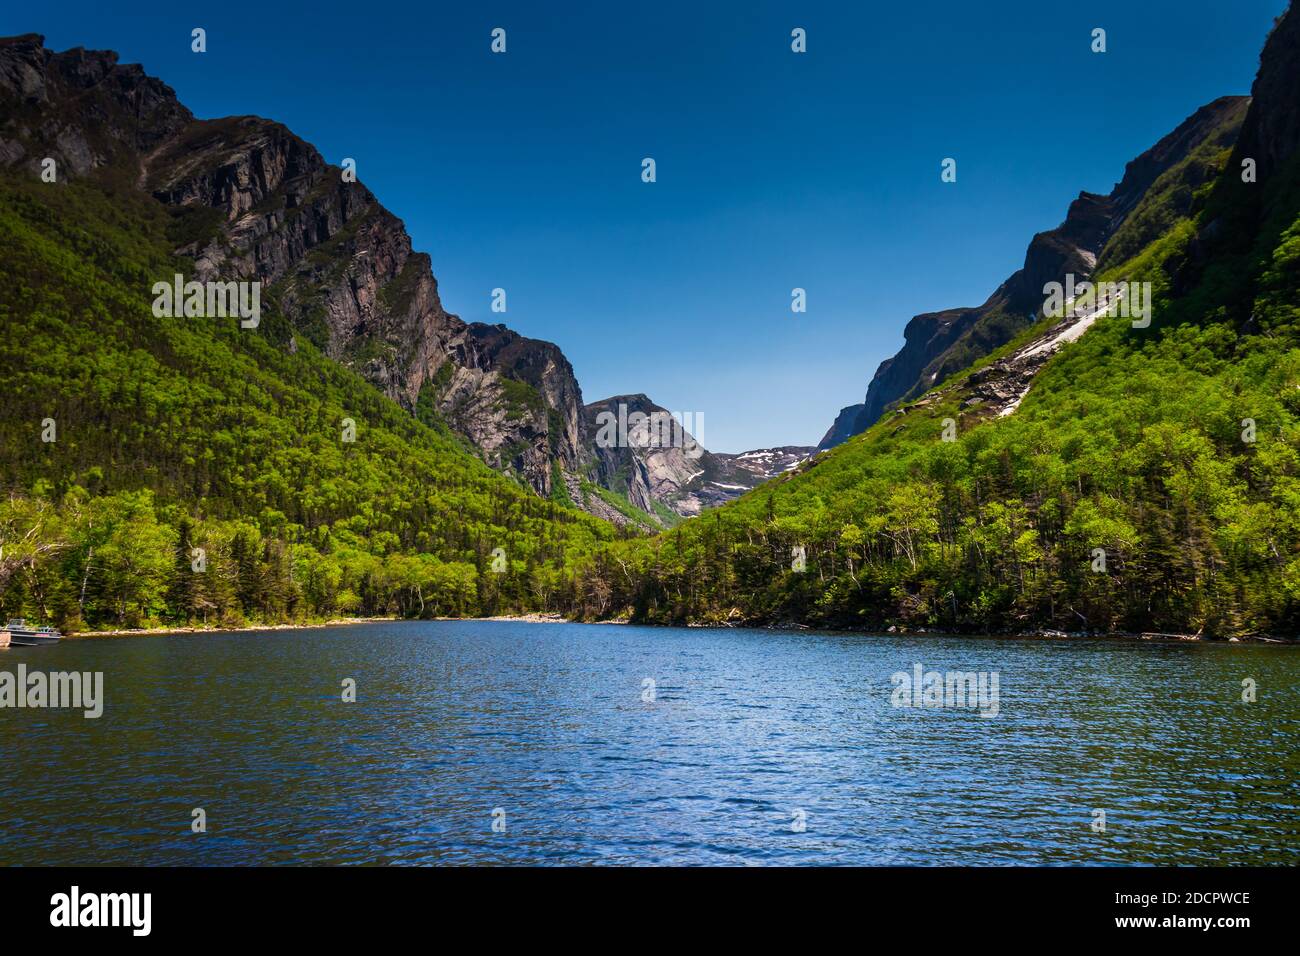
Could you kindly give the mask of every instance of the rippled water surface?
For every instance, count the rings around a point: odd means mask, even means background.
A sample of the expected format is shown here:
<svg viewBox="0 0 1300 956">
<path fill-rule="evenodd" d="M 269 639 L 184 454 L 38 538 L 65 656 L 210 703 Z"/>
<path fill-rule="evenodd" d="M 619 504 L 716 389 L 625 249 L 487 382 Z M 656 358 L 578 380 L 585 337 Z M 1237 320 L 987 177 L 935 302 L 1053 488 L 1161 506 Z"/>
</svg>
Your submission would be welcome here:
<svg viewBox="0 0 1300 956">
<path fill-rule="evenodd" d="M 69 640 L 55 647 L 0 650 L 0 670 L 103 671 L 106 703 L 98 721 L 68 711 L 0 709 L 0 863 L 143 863 L 1110 864 L 1300 864 L 1300 647 L 1018 640 L 480 622 L 406 622 L 296 631 Z M 989 720 L 973 710 L 891 707 L 893 672 L 936 669 L 998 673 L 999 715 Z M 208 833 L 190 832 L 195 807 L 206 811 Z M 341 701 L 343 679 L 356 679 L 357 702 Z M 1245 677 L 1258 686 L 1255 704 L 1240 700 Z M 1093 832 L 1094 809 L 1106 811 L 1106 832 Z M 505 833 L 492 830 L 496 808 L 504 811 Z"/>
</svg>

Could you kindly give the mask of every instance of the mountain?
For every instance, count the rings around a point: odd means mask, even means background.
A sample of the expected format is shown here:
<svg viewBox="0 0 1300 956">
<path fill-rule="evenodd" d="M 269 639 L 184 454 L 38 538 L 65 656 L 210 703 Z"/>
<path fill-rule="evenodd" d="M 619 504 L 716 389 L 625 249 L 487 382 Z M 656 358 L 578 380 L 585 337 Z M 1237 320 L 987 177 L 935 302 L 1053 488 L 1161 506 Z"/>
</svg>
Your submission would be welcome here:
<svg viewBox="0 0 1300 956">
<path fill-rule="evenodd" d="M 77 628 L 127 624 L 304 620 L 344 613 L 469 614 L 564 605 L 579 558 L 618 533 L 610 525 L 528 489 L 489 468 L 442 415 L 502 421 L 495 451 L 523 472 L 548 473 L 535 450 L 577 460 L 580 396 L 559 350 L 492 326 L 468 326 L 441 310 L 426 258 L 412 252 L 403 228 L 360 184 L 346 183 L 311 148 L 276 124 L 250 117 L 197 122 L 162 83 L 107 53 L 47 51 L 38 36 L 0 40 L 0 361 L 6 373 L 0 412 L 0 610 Z M 155 296 L 179 274 L 194 280 L 262 278 L 268 285 L 251 327 L 234 315 L 170 313 Z M 571 422 L 538 404 L 541 395 L 572 410 Z"/>
<path fill-rule="evenodd" d="M 652 419 L 663 409 L 639 395 L 585 405 L 560 351 L 497 326 L 465 324 L 442 309 L 427 258 L 413 251 L 400 221 L 283 127 L 252 116 L 196 121 L 163 84 L 101 52 L 50 53 L 37 36 L 0 41 L 0 352 L 7 374 L 0 435 L 0 611 L 83 625 L 314 620 L 340 613 L 477 614 L 530 608 L 641 621 L 1006 630 L 1158 631 L 1231 637 L 1300 634 L 1300 122 L 1300 26 L 1290 10 L 1268 36 L 1251 96 L 1212 103 L 1133 164 L 1109 196 L 1080 196 L 1060 229 L 1034 238 L 1024 267 L 982 307 L 938 313 L 917 325 L 918 355 L 896 365 L 899 396 L 867 430 L 813 457 L 801 447 L 720 456 L 681 438 L 659 446 L 600 435 L 600 415 L 634 403 Z M 1076 299 L 1061 318 L 1040 317 L 1042 279 L 1082 265 L 1097 282 L 1127 282 L 1149 291 L 1149 324 Z M 257 318 L 159 307 L 175 275 L 196 282 L 267 282 Z M 571 506 L 573 500 L 612 517 L 604 522 Z"/>
<path fill-rule="evenodd" d="M 894 403 L 912 399 L 1001 346 L 1038 319 L 1045 282 L 1062 281 L 1068 272 L 1081 280 L 1129 257 L 1189 210 L 1195 191 L 1213 176 L 1224 151 L 1232 145 L 1250 102 L 1248 97 L 1226 96 L 1202 107 L 1150 149 L 1128 164 L 1120 182 L 1105 196 L 1084 192 L 1071 204 L 1062 225 L 1032 237 L 1022 268 L 1001 284 L 984 304 L 913 316 L 904 329 L 904 346 L 897 354 L 881 363 L 869 385 L 863 404 L 844 408 L 818 448 L 829 448 L 867 429 Z"/>
<path fill-rule="evenodd" d="M 1004 343 L 900 405 L 865 431 L 739 499 L 654 539 L 616 542 L 597 551 L 582 575 L 582 613 L 648 622 L 805 625 L 862 629 L 939 628 L 960 633 L 1013 631 L 1156 632 L 1231 639 L 1300 635 L 1300 234 L 1300 17 L 1292 6 L 1267 37 L 1250 100 L 1220 100 L 1192 120 L 1209 131 L 1189 154 L 1176 141 L 1129 169 L 1141 189 L 1078 206 L 1056 255 L 1080 261 L 1097 249 L 1096 283 L 1126 283 L 1150 297 L 1145 317 L 1122 313 L 1116 300 L 1076 299 L 1063 318 L 1039 317 Z"/>
<path fill-rule="evenodd" d="M 715 453 L 715 457 L 722 462 L 725 470 L 723 478 L 733 483 L 730 487 L 751 489 L 767 481 L 790 472 L 813 455 L 817 449 L 809 446 L 779 446 L 752 450 L 736 454 Z"/>
<path fill-rule="evenodd" d="M 115 53 L 78 49 L 54 54 L 36 34 L 0 40 L 0 87 L 7 113 L 0 135 L 0 165 L 38 177 L 45 157 L 53 158 L 62 177 L 111 176 L 120 187 L 136 189 L 167 207 L 172 251 L 187 261 L 185 276 L 198 282 L 256 280 L 293 327 L 292 343 L 309 342 L 331 359 L 363 376 L 409 412 L 434 428 L 448 428 L 489 465 L 516 478 L 543 498 L 573 504 L 617 524 L 651 530 L 753 487 L 751 471 L 732 472 L 722 459 L 706 454 L 698 468 L 670 449 L 648 456 L 637 451 L 638 467 L 594 447 L 579 384 L 567 359 L 555 344 L 524 337 L 502 325 L 466 323 L 443 308 L 428 255 L 414 251 L 404 225 L 364 187 L 279 123 L 249 115 L 199 121 L 179 102 L 170 88 L 133 65 L 119 65 Z"/>
<path fill-rule="evenodd" d="M 793 467 L 814 452 L 811 448 L 794 446 L 754 450 L 735 455 L 709 452 L 694 437 L 681 421 L 643 394 L 615 396 L 585 405 L 586 445 L 595 461 L 593 479 L 603 488 L 611 490 L 641 510 L 657 517 L 659 523 L 672 524 L 680 517 L 688 517 L 732 499 Z M 602 425 L 621 423 L 626 440 L 607 441 L 602 437 Z M 607 437 L 619 438 L 617 427 Z"/>
<path fill-rule="evenodd" d="M 357 371 L 412 414 L 435 413 L 496 469 L 512 474 L 542 497 L 566 493 L 556 474 L 583 472 L 591 462 L 582 445 L 582 394 L 569 363 L 556 345 L 523 337 L 501 325 L 467 324 L 443 308 L 428 256 L 414 251 L 404 226 L 360 181 L 347 181 L 340 167 L 326 162 L 316 149 L 280 124 L 251 115 L 199 121 L 178 101 L 170 88 L 108 52 L 77 49 L 57 54 L 46 49 L 40 36 L 30 35 L 0 41 L 0 88 L 7 114 L 0 138 L 0 165 L 38 175 L 42 158 L 53 157 L 63 178 L 108 171 L 168 207 L 175 253 L 192 261 L 186 275 L 198 281 L 260 280 L 294 328 L 295 340 L 310 342 L 335 361 Z"/>
<path fill-rule="evenodd" d="M 11 497 L 0 509 L 0 607 L 76 628 L 126 623 L 303 619 L 338 613 L 477 613 L 567 605 L 577 558 L 617 533 L 651 532 L 751 487 L 765 476 L 753 460 L 707 455 L 702 475 L 683 470 L 681 454 L 632 454 L 647 482 L 629 484 L 592 443 L 580 387 L 561 349 L 497 325 L 466 323 L 443 309 L 428 256 L 415 251 L 402 223 L 365 187 L 281 124 L 253 116 L 197 120 L 163 82 L 101 50 L 49 51 L 39 35 L 0 39 L 0 235 L 7 378 L 0 483 Z M 259 284 L 261 309 L 254 328 L 159 315 L 149 300 L 176 276 L 200 285 Z M 47 420 L 62 435 L 32 455 L 32 428 Z M 196 578 L 187 571 L 191 549 L 203 550 L 211 575 Z M 523 484 L 492 475 L 477 459 Z M 610 523 L 578 516 L 572 504 Z"/>
</svg>

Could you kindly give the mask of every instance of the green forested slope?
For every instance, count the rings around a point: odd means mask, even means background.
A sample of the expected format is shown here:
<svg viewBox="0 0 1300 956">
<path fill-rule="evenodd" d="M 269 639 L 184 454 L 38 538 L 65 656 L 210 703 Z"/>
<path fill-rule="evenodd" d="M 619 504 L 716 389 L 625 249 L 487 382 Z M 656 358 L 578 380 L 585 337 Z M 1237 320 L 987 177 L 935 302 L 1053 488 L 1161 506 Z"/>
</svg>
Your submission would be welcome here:
<svg viewBox="0 0 1300 956">
<path fill-rule="evenodd" d="M 1152 282 L 1157 299 L 1150 329 L 1134 329 L 1126 318 L 1105 318 L 1046 364 L 1018 411 L 1002 419 L 961 403 L 968 394 L 959 375 L 927 403 L 882 421 L 861 436 L 733 503 L 649 542 L 618 543 L 596 561 L 585 581 L 584 608 L 591 615 L 626 613 L 649 621 L 793 621 L 840 626 L 929 626 L 977 630 L 1042 627 L 1200 632 L 1209 635 L 1297 632 L 1300 582 L 1300 171 L 1295 157 L 1265 183 L 1243 184 L 1234 158 L 1218 180 L 1199 189 L 1191 216 L 1170 220 L 1162 203 L 1140 210 L 1114 248 L 1133 247 L 1135 237 L 1159 237 L 1098 277 Z M 944 417 L 960 422 L 957 441 L 939 440 Z M 806 550 L 806 570 L 792 570 L 792 551 Z M 1098 548 L 1106 552 L 1105 572 L 1093 569 Z M 1246 418 L 1255 422 L 1255 441 L 1244 440 Z"/>
<path fill-rule="evenodd" d="M 341 612 L 476 613 L 563 603 L 572 561 L 615 534 L 607 524 L 532 495 L 473 458 L 430 416 L 424 425 L 298 337 L 267 300 L 258 329 L 240 329 L 237 319 L 154 318 L 151 286 L 190 265 L 170 259 L 179 233 L 193 226 L 143 194 L 108 178 L 47 185 L 12 170 L 0 187 L 0 364 L 5 370 L 0 433 L 0 612 L 48 619 L 72 627 L 196 620 L 231 623 L 320 617 Z M 356 421 L 356 442 L 342 441 L 344 417 Z M 492 571 L 495 548 L 504 548 L 507 571 Z M 54 419 L 56 441 L 41 441 L 45 419 Z M 192 570 L 196 546 L 206 551 L 204 571 Z"/>
</svg>

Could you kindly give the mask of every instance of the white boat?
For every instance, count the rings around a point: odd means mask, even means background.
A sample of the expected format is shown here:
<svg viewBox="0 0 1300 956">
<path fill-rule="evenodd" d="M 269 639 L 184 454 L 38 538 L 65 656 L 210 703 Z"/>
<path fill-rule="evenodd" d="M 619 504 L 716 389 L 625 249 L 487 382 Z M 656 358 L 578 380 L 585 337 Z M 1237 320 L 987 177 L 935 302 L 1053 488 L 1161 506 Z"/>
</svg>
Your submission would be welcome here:
<svg viewBox="0 0 1300 956">
<path fill-rule="evenodd" d="M 16 618 L 8 621 L 3 630 L 8 631 L 10 636 L 9 640 L 10 646 L 33 646 L 57 643 L 62 637 L 61 633 L 52 627 L 44 626 L 32 627 L 24 619 Z"/>
</svg>

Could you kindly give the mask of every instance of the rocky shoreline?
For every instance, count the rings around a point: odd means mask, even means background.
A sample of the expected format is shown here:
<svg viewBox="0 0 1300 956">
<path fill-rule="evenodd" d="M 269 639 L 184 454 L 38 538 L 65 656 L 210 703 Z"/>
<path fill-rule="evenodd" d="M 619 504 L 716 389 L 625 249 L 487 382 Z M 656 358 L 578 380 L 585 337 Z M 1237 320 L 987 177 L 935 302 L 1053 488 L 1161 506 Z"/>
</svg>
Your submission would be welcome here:
<svg viewBox="0 0 1300 956">
<path fill-rule="evenodd" d="M 251 625 L 238 627 L 168 626 L 153 628 L 134 628 L 69 632 L 63 636 L 68 638 L 85 639 L 104 637 L 143 636 L 157 636 L 173 634 L 210 634 L 270 631 L 285 631 L 375 623 L 416 621 L 421 619 L 410 619 L 393 616 L 334 618 L 318 622 Z M 549 624 L 562 623 L 576 623 L 557 613 L 531 612 L 525 614 L 482 617 L 438 617 L 425 620 L 446 621 L 492 621 Z M 625 623 L 609 621 L 600 623 Z"/>
<path fill-rule="evenodd" d="M 364 618 L 336 618 L 318 622 L 306 623 L 251 625 L 236 627 L 168 626 L 153 628 L 135 628 L 68 632 L 64 637 L 81 639 L 86 638 L 135 636 L 154 636 L 174 634 L 233 633 L 262 631 L 298 630 L 302 629 L 395 621 L 403 619 L 392 617 L 366 617 Z"/>
<path fill-rule="evenodd" d="M 1018 631 L 955 631 L 938 628 L 901 628 L 894 626 L 878 629 L 849 628 L 825 625 L 816 627 L 795 622 L 755 625 L 736 623 L 692 623 L 681 626 L 708 629 L 805 630 L 831 633 L 853 633 L 895 636 L 931 636 L 1057 640 L 1110 639 L 1140 640 L 1158 642 L 1300 644 L 1300 638 L 1271 635 L 1240 635 L 1223 638 L 1212 638 L 1199 633 L 1194 634 L 1161 632 L 1087 631 L 1070 632 L 1047 628 Z M 647 625 L 652 626 L 679 626 L 675 625 Z"/>
</svg>

